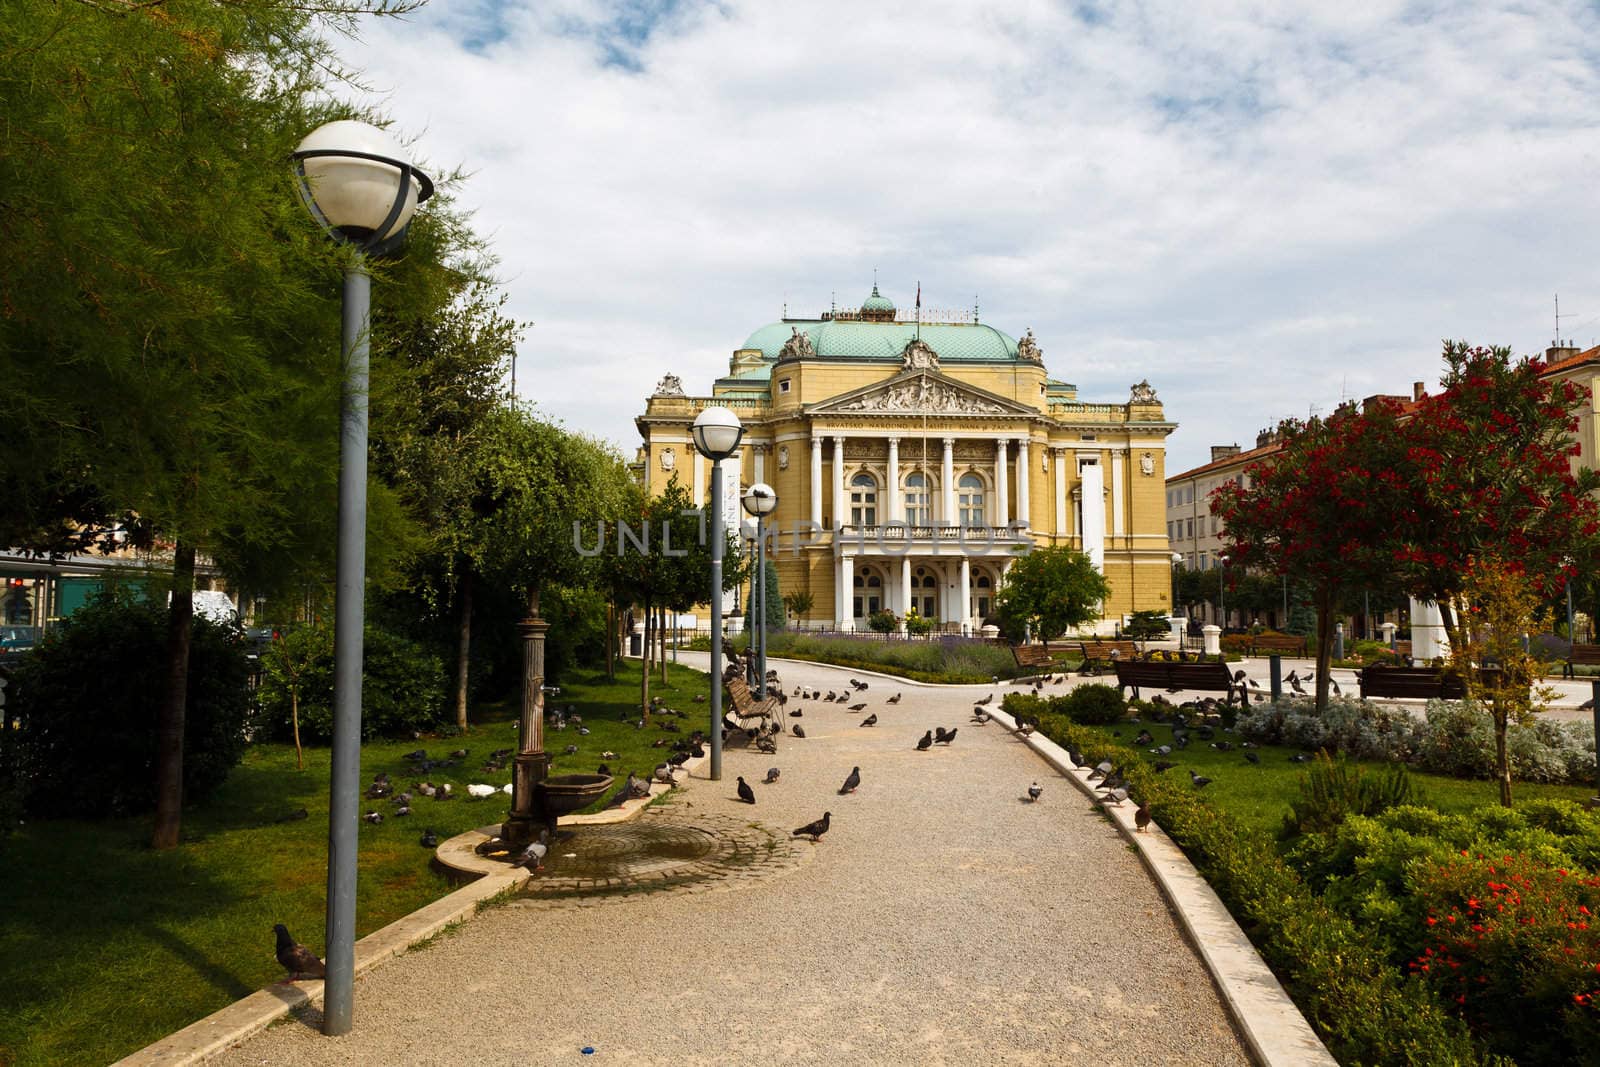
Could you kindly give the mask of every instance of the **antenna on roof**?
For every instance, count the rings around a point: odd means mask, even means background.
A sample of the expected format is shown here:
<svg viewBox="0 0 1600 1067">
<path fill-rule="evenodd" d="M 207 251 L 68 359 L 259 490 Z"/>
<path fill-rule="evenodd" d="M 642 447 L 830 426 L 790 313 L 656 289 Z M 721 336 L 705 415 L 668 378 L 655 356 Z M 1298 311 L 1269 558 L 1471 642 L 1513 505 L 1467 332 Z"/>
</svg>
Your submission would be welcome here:
<svg viewBox="0 0 1600 1067">
<path fill-rule="evenodd" d="M 787 305 L 786 294 L 785 294 L 782 307 L 781 319 L 787 319 Z"/>
<path fill-rule="evenodd" d="M 1559 294 L 1556 292 L 1554 301 L 1555 307 L 1555 336 L 1554 347 L 1561 348 L 1562 346 L 1560 325 L 1562 316 L 1559 309 Z M 1570 313 L 1567 317 L 1573 317 Z"/>
<path fill-rule="evenodd" d="M 979 323 L 979 303 L 978 296 L 976 293 L 974 297 L 973 316 L 973 322 L 975 325 Z"/>
</svg>

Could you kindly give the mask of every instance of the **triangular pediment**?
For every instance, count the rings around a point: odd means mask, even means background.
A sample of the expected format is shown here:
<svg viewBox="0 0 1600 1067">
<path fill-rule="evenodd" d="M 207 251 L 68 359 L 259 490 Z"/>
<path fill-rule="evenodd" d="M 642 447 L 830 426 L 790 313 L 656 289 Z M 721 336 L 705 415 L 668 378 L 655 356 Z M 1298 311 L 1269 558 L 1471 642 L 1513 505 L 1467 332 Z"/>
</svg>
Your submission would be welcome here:
<svg viewBox="0 0 1600 1067">
<path fill-rule="evenodd" d="M 915 369 L 806 407 L 806 413 L 811 415 L 858 414 L 888 415 L 981 415 L 1015 417 L 1037 416 L 1037 411 L 1009 399 L 927 369 Z"/>
</svg>

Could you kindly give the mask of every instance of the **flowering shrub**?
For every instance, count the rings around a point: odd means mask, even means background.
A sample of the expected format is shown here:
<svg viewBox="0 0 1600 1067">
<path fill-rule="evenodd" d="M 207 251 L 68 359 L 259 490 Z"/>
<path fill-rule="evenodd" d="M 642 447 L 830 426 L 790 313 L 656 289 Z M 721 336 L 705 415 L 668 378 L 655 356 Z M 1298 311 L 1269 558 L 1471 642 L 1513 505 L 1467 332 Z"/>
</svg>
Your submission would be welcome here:
<svg viewBox="0 0 1600 1067">
<path fill-rule="evenodd" d="M 1492 1051 L 1531 1063 L 1590 1062 L 1600 1039 L 1600 918 L 1600 876 L 1548 865 L 1518 853 L 1485 854 L 1463 850 L 1448 861 L 1424 868 L 1418 877 L 1417 898 L 1423 909 L 1424 948 L 1407 964 L 1410 972 L 1419 976 L 1455 1007 Z"/>
<path fill-rule="evenodd" d="M 907 633 L 920 636 L 930 633 L 934 627 L 933 620 L 922 617 L 915 609 L 911 609 L 904 618 L 904 622 Z"/>
<path fill-rule="evenodd" d="M 1494 724 L 1489 712 L 1466 702 L 1433 700 L 1428 703 L 1426 713 L 1427 724 L 1414 762 L 1418 768 L 1459 777 L 1486 778 L 1493 776 L 1495 764 Z M 1593 725 L 1585 723 L 1560 723 L 1553 720 L 1535 718 L 1526 725 L 1512 723 L 1507 730 L 1507 744 L 1513 778 L 1517 780 L 1539 782 L 1591 782 L 1595 776 Z"/>
</svg>

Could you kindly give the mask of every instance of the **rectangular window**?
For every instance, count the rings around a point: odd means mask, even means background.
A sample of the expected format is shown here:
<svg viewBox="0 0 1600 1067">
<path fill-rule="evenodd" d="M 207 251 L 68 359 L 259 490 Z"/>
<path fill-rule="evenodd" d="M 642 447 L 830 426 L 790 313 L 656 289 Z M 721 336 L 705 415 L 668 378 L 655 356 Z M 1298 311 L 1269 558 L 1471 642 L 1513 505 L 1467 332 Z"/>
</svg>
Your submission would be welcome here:
<svg viewBox="0 0 1600 1067">
<path fill-rule="evenodd" d="M 779 390 L 781 394 L 787 394 L 790 390 L 790 379 L 782 379 L 779 383 Z"/>
<path fill-rule="evenodd" d="M 1191 518 L 1187 520 L 1187 537 L 1192 539 L 1195 535 L 1194 520 Z"/>
<path fill-rule="evenodd" d="M 1199 555 L 1199 569 L 1203 570 L 1208 568 L 1208 554 L 1202 551 Z"/>
</svg>

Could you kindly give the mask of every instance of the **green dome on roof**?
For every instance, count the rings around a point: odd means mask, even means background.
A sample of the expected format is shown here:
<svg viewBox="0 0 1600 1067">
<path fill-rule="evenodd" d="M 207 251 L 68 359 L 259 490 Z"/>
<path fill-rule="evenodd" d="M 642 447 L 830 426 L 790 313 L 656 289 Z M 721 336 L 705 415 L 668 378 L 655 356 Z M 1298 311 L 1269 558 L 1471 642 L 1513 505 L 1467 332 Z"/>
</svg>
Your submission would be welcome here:
<svg viewBox="0 0 1600 1067">
<path fill-rule="evenodd" d="M 907 343 L 918 335 L 915 322 L 812 320 L 790 319 L 759 327 L 740 348 L 760 350 L 767 360 L 777 361 L 785 345 L 797 330 L 805 333 L 817 359 L 832 360 L 898 361 Z M 1018 358 L 1017 340 L 987 324 L 923 324 L 920 328 L 921 339 L 936 351 L 942 362 L 1015 362 Z"/>
<path fill-rule="evenodd" d="M 871 312 L 895 312 L 895 304 L 887 298 L 880 295 L 878 287 L 874 282 L 871 294 L 860 307 L 863 314 Z"/>
</svg>

